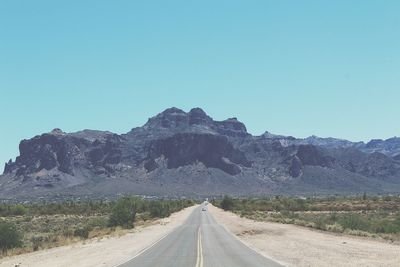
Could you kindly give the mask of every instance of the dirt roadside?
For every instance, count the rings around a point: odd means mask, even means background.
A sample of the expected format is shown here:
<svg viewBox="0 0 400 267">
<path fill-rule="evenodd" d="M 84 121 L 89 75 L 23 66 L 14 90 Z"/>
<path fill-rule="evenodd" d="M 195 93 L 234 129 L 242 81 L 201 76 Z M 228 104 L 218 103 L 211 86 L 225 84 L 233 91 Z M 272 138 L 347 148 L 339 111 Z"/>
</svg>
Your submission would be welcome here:
<svg viewBox="0 0 400 267">
<path fill-rule="evenodd" d="M 375 267 L 380 266 L 399 266 L 400 262 L 400 246 L 380 241 L 322 232 L 312 230 L 302 227 L 297 226 L 266 222 L 256 222 L 252 220 L 240 217 L 230 212 L 226 212 L 209 204 L 209 211 L 214 217 L 218 223 L 222 225 L 248 246 L 265 256 L 280 262 L 288 266 L 367 266 Z"/>
<path fill-rule="evenodd" d="M 118 265 L 133 257 L 141 251 L 155 242 L 171 231 L 176 227 L 182 224 L 190 214 L 196 207 L 196 205 L 175 213 L 167 218 L 158 220 L 152 225 L 145 227 L 137 227 L 132 232 L 120 237 L 108 237 L 100 239 L 93 239 L 67 246 L 59 247 L 21 255 L 0 259 L 0 267 L 13 267 L 20 262 L 20 267 L 40 267 L 47 266 L 68 267 L 72 266 L 77 267 L 82 267 L 105 266 L 109 267 Z"/>
</svg>

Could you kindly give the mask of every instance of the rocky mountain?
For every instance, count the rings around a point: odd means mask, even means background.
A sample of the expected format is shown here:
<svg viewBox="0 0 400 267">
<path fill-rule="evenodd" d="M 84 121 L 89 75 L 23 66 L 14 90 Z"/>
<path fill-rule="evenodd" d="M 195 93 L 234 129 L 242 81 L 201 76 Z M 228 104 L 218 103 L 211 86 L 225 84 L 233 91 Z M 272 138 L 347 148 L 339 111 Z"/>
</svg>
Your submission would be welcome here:
<svg viewBox="0 0 400 267">
<path fill-rule="evenodd" d="M 384 140 L 378 139 L 376 139 L 372 140 L 360 148 L 364 151 L 369 153 L 376 152 L 382 153 L 391 156 L 395 157 L 396 156 L 400 156 L 400 137 L 395 137 Z"/>
<path fill-rule="evenodd" d="M 384 140 L 374 140 L 366 144 L 361 142 L 355 143 L 341 139 L 312 137 L 302 139 L 276 135 L 267 132 L 260 136 L 254 136 L 248 133 L 244 124 L 233 117 L 223 121 L 215 121 L 200 108 L 195 108 L 187 112 L 173 107 L 149 119 L 144 126 L 135 128 L 125 134 L 120 135 L 109 132 L 86 130 L 74 133 L 66 133 L 59 129 L 21 141 L 19 148 L 20 154 L 16 159 L 5 164 L 4 173 L 0 177 L 0 198 L 66 195 L 85 196 L 103 196 L 124 193 L 179 196 L 234 194 L 239 195 L 294 194 L 302 195 L 313 194 L 354 193 L 366 191 L 379 193 L 390 192 L 400 192 L 400 159 L 397 153 L 400 149 L 399 138 Z"/>
<path fill-rule="evenodd" d="M 394 137 L 384 140 L 380 139 L 376 139 L 372 140 L 367 143 L 361 142 L 352 142 L 347 140 L 329 137 L 327 138 L 323 138 L 315 136 L 311 136 L 306 138 L 301 139 L 290 136 L 275 135 L 267 132 L 263 135 L 269 138 L 279 139 L 282 145 L 297 145 L 306 144 L 318 146 L 328 148 L 355 148 L 368 153 L 378 152 L 392 157 L 400 155 L 400 137 Z"/>
</svg>

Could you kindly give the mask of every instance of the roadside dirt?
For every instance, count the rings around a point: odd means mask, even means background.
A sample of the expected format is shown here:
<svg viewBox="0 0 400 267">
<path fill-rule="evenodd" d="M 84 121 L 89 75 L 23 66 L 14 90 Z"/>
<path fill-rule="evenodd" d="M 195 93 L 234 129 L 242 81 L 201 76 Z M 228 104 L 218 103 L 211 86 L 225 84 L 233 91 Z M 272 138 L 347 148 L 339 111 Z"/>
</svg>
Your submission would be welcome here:
<svg viewBox="0 0 400 267">
<path fill-rule="evenodd" d="M 209 210 L 216 220 L 248 246 L 263 255 L 279 262 L 287 266 L 369 266 L 373 267 L 382 266 L 400 266 L 400 245 L 396 245 L 381 241 L 336 234 L 327 233 L 313 230 L 297 226 L 266 222 L 256 222 L 252 220 L 240 217 L 230 212 L 226 212 L 209 204 Z"/>
<path fill-rule="evenodd" d="M 0 267 L 14 267 L 17 263 L 21 267 L 40 267 L 47 266 L 68 267 L 72 266 L 77 267 L 94 267 L 105 266 L 110 267 L 119 265 L 131 258 L 147 247 L 155 242 L 184 222 L 196 206 L 193 206 L 173 214 L 169 218 L 161 219 L 151 225 L 146 227 L 140 226 L 134 229 L 131 233 L 118 237 L 107 237 L 100 239 L 94 239 L 68 246 L 59 247 L 21 255 L 0 259 Z"/>
</svg>

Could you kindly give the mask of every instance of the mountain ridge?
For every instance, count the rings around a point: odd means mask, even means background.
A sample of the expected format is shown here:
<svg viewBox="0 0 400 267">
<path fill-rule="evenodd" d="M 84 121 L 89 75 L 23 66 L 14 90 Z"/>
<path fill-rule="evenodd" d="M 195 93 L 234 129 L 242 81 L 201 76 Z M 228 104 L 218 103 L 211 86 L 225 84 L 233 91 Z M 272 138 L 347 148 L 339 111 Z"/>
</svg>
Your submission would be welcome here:
<svg viewBox="0 0 400 267">
<path fill-rule="evenodd" d="M 23 196 L 27 194 L 38 196 L 57 194 L 88 195 L 109 195 L 123 193 L 162 195 L 213 195 L 229 193 L 239 195 L 341 193 L 355 193 L 365 191 L 380 193 L 400 191 L 400 138 L 395 137 L 385 140 L 372 140 L 368 143 L 347 141 L 343 139 L 312 137 L 300 139 L 290 136 L 275 135 L 267 132 L 259 136 L 254 136 L 247 132 L 246 126 L 236 118 L 231 118 L 221 121 L 215 121 L 200 108 L 194 108 L 187 112 L 177 108 L 169 108 L 151 118 L 141 127 L 134 128 L 125 134 L 116 134 L 108 131 L 84 130 L 72 133 L 66 133 L 59 129 L 21 141 L 19 148 L 21 153 L 16 159 L 5 164 L 4 173 L 0 177 L 0 197 Z"/>
</svg>

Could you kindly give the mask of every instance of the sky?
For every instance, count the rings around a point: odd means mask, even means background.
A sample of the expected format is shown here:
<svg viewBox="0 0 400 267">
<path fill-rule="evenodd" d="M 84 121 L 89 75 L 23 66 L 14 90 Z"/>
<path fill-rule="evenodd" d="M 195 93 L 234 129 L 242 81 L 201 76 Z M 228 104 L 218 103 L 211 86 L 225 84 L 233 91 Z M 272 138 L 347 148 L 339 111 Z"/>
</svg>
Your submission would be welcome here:
<svg viewBox="0 0 400 267">
<path fill-rule="evenodd" d="M 400 136 L 400 5 L 400 1 L 356 0 L 253 1 L 219 0 L 146 1 L 56 0 L 0 0 L 0 163 L 17 156 L 19 142 L 57 127 L 67 132 L 89 129 L 107 130 L 117 133 L 124 133 L 135 127 L 143 125 L 149 118 L 169 107 L 175 106 L 187 111 L 194 107 L 201 107 L 216 120 L 234 117 L 245 123 L 249 132 L 258 135 L 266 131 L 299 137 L 314 135 L 325 137 L 332 136 L 356 141 Z"/>
</svg>

